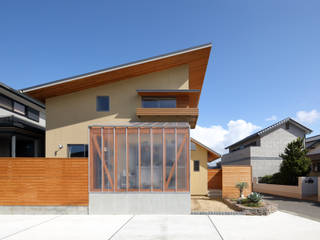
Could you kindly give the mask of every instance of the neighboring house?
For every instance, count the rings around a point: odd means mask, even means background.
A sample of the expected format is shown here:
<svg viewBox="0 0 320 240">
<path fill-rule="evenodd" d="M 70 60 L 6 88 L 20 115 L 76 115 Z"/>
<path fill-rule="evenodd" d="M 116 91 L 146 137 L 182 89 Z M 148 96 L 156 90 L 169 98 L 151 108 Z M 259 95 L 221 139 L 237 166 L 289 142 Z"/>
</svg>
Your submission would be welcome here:
<svg viewBox="0 0 320 240">
<path fill-rule="evenodd" d="M 38 101 L 9 87 L 2 83 L 0 83 L 0 157 L 37 157 L 44 156 L 45 123 L 45 106 Z"/>
<path fill-rule="evenodd" d="M 211 43 L 197 47 L 114 67 L 24 89 L 21 91 L 40 101 L 45 102 L 46 110 L 46 157 L 89 157 L 89 213 L 190 213 L 190 177 L 189 128 L 195 128 L 198 116 L 198 104 L 211 48 Z"/>
<path fill-rule="evenodd" d="M 191 139 L 191 190 L 191 195 L 207 195 L 208 193 L 208 163 L 217 159 L 221 157 L 221 155 L 208 147 L 192 138 Z"/>
<path fill-rule="evenodd" d="M 230 152 L 222 156 L 222 165 L 252 165 L 252 177 L 260 177 L 278 172 L 282 161 L 279 155 L 283 153 L 288 143 L 298 138 L 305 138 L 306 134 L 311 133 L 311 130 L 290 118 L 287 118 L 274 124 L 251 135 L 225 148 Z"/>
<path fill-rule="evenodd" d="M 308 150 L 307 156 L 311 159 L 312 163 L 312 170 L 310 174 L 310 176 L 320 176 L 320 135 L 317 135 L 312 137 L 306 138 L 306 147 Z"/>
</svg>

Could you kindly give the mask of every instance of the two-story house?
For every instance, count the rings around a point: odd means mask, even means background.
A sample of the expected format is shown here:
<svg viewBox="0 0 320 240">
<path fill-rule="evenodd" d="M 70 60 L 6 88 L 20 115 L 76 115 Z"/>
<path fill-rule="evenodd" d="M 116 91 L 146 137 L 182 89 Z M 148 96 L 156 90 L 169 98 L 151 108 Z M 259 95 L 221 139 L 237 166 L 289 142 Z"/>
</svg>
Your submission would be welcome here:
<svg viewBox="0 0 320 240">
<path fill-rule="evenodd" d="M 320 176 L 320 135 L 317 135 L 312 137 L 306 138 L 306 147 L 308 151 L 307 156 L 311 159 L 312 163 L 312 167 L 311 171 L 310 176 Z"/>
<path fill-rule="evenodd" d="M 32 87 L 22 90 L 22 92 L 40 101 L 45 102 L 46 112 L 46 157 L 89 157 L 89 213 L 190 213 L 190 144 L 189 129 L 195 127 L 199 113 L 198 105 L 207 65 L 211 49 L 211 43 L 192 48 L 101 70 Z"/>
<path fill-rule="evenodd" d="M 311 130 L 301 124 L 290 118 L 286 118 L 243 139 L 225 148 L 230 152 L 222 156 L 222 165 L 252 165 L 252 177 L 262 177 L 266 175 L 270 175 L 278 172 L 282 161 L 282 159 L 279 155 L 283 153 L 288 143 L 298 138 L 305 138 L 306 134 L 311 133 Z"/>
<path fill-rule="evenodd" d="M 44 104 L 28 96 L 17 91 L 2 83 L 0 83 L 0 157 L 37 157 L 44 156 L 45 120 L 45 108 Z"/>
</svg>

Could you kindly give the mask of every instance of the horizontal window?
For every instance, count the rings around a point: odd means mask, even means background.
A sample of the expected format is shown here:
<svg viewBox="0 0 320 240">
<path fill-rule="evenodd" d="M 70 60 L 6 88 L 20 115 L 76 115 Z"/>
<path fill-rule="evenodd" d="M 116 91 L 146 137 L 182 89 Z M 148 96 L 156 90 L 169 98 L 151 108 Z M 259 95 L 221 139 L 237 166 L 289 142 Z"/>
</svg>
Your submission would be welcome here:
<svg viewBox="0 0 320 240">
<path fill-rule="evenodd" d="M 12 111 L 13 107 L 13 101 L 9 98 L 1 94 L 0 97 L 0 105 L 1 107 L 6 109 Z"/>
<path fill-rule="evenodd" d="M 27 117 L 30 119 L 38 122 L 39 120 L 39 111 L 33 109 L 28 107 L 27 113 Z"/>
<path fill-rule="evenodd" d="M 159 98 L 147 97 L 143 97 L 142 100 L 142 107 L 145 108 L 176 108 L 176 99 L 174 98 Z"/>
<path fill-rule="evenodd" d="M 88 145 L 86 144 L 68 144 L 68 156 L 69 158 L 78 157 L 88 157 Z"/>
<path fill-rule="evenodd" d="M 19 114 L 25 115 L 26 109 L 25 105 L 21 104 L 17 102 L 14 102 L 14 112 L 15 112 Z"/>
<path fill-rule="evenodd" d="M 97 111 L 108 112 L 110 110 L 109 101 L 109 96 L 97 96 L 96 103 L 96 109 Z"/>
</svg>

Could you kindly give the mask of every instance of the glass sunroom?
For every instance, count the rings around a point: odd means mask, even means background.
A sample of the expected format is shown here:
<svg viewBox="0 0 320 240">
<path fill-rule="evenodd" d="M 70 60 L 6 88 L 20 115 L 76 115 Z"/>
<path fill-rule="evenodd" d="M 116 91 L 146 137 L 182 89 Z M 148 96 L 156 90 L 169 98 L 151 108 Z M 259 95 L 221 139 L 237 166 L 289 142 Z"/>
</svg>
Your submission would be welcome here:
<svg viewBox="0 0 320 240">
<path fill-rule="evenodd" d="M 139 122 L 137 123 L 128 123 L 125 125 L 89 126 L 89 191 L 93 193 L 98 192 L 112 193 L 122 192 L 189 192 L 190 186 L 189 161 L 189 123 L 163 122 L 149 123 Z"/>
</svg>

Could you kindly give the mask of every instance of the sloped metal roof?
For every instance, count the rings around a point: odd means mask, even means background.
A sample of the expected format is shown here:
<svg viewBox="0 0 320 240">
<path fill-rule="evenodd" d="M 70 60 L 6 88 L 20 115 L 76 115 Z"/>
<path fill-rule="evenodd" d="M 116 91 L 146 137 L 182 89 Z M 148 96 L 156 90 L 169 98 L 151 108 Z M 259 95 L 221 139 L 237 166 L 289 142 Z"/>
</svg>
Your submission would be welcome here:
<svg viewBox="0 0 320 240">
<path fill-rule="evenodd" d="M 308 128 L 294 120 L 288 117 L 288 118 L 282 120 L 276 123 L 248 136 L 248 137 L 245 138 L 225 148 L 226 149 L 242 143 L 252 139 L 256 137 L 264 135 L 274 130 L 284 124 L 288 122 L 292 123 L 293 124 L 304 131 L 305 131 L 306 134 L 308 134 L 312 132 L 312 130 Z"/>
</svg>

